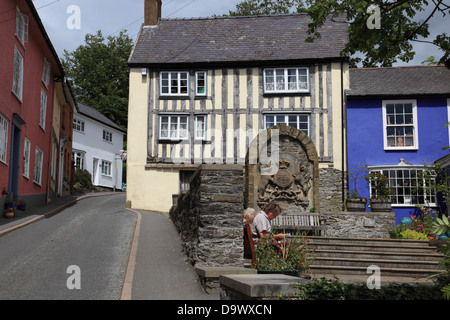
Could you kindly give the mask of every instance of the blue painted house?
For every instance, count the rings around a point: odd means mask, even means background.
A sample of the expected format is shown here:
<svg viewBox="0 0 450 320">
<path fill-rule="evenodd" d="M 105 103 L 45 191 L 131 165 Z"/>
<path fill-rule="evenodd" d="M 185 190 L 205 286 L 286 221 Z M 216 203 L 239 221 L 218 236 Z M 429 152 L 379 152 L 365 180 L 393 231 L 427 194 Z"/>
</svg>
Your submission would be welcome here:
<svg viewBox="0 0 450 320">
<path fill-rule="evenodd" d="M 412 67 L 364 68 L 350 70 L 350 90 L 346 91 L 347 107 L 347 125 L 348 169 L 356 168 L 360 163 L 366 163 L 371 171 L 379 171 L 388 177 L 393 190 L 392 205 L 398 223 L 405 217 L 413 213 L 418 204 L 437 208 L 438 202 L 435 192 L 427 192 L 419 186 L 423 183 L 420 173 L 425 164 L 432 164 L 449 153 L 441 148 L 449 145 L 449 128 L 445 125 L 450 119 L 450 70 L 442 66 L 414 66 Z M 363 178 L 358 185 L 359 195 L 370 199 L 371 189 Z"/>
</svg>

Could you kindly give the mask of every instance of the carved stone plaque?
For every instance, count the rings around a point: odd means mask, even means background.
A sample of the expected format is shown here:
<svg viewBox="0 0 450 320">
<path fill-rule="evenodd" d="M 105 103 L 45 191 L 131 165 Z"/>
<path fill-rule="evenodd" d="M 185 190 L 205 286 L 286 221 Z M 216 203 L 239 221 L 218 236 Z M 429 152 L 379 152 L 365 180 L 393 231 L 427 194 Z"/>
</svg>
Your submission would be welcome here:
<svg viewBox="0 0 450 320">
<path fill-rule="evenodd" d="M 247 176 L 247 187 L 248 199 L 247 203 L 249 207 L 259 208 L 263 208 L 266 203 L 270 202 L 274 202 L 278 203 L 284 212 L 298 212 L 307 211 L 314 207 L 317 211 L 319 209 L 318 194 L 318 162 L 317 153 L 314 145 L 307 135 L 294 128 L 283 125 L 279 125 L 271 129 L 279 129 L 279 144 L 276 150 L 279 154 L 278 169 L 273 172 L 269 175 L 265 175 L 265 166 L 261 164 L 247 164 L 246 168 Z M 270 148 L 270 140 L 266 141 L 268 150 Z"/>
</svg>

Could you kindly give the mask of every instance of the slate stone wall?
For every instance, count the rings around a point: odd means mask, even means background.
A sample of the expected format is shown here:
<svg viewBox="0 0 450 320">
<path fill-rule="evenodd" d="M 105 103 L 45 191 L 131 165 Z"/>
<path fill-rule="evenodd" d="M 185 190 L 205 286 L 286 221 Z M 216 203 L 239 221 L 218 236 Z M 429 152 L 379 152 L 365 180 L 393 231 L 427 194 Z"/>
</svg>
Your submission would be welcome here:
<svg viewBox="0 0 450 320">
<path fill-rule="evenodd" d="M 326 220 L 326 236 L 329 237 L 366 238 L 390 238 L 389 231 L 395 227 L 395 212 L 336 212 L 332 213 L 320 213 Z"/>
<path fill-rule="evenodd" d="M 319 189 L 320 211 L 321 213 L 326 212 L 334 212 L 339 211 L 343 209 L 342 192 L 342 171 L 338 170 L 334 168 L 321 168 L 319 171 Z"/>
<path fill-rule="evenodd" d="M 180 233 L 184 249 L 191 264 L 198 266 L 243 266 L 243 230 L 242 223 L 244 204 L 243 188 L 244 184 L 244 169 L 242 165 L 203 165 L 195 173 L 190 183 L 190 190 L 179 197 L 176 204 L 170 211 L 170 217 Z"/>
</svg>

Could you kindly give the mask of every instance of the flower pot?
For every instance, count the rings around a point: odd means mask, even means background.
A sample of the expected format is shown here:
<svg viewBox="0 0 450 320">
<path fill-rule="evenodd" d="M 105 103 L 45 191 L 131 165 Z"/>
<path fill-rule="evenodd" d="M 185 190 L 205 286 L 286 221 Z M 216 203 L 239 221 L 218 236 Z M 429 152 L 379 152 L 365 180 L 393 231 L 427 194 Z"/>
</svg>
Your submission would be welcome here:
<svg viewBox="0 0 450 320">
<path fill-rule="evenodd" d="M 5 217 L 8 218 L 13 218 L 14 216 L 14 211 L 11 210 L 7 210 L 5 213 Z"/>
<path fill-rule="evenodd" d="M 26 205 L 18 205 L 17 208 L 18 210 L 25 211 L 26 209 Z"/>
<path fill-rule="evenodd" d="M 358 198 L 348 198 L 346 202 L 346 205 L 347 211 L 352 212 L 365 212 L 366 208 L 367 199 L 360 197 L 356 197 Z"/>
<path fill-rule="evenodd" d="M 391 200 L 385 199 L 370 199 L 370 207 L 372 212 L 390 212 L 392 211 L 391 204 Z"/>
</svg>

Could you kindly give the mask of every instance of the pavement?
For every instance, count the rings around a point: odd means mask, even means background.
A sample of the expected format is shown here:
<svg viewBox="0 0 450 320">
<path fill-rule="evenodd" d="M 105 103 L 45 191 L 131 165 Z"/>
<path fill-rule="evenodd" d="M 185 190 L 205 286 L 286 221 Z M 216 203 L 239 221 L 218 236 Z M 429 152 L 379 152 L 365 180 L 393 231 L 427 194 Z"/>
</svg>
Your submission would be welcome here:
<svg viewBox="0 0 450 320">
<path fill-rule="evenodd" d="M 181 240 L 167 214 L 142 210 L 126 209 L 137 214 L 137 219 L 122 292 L 121 300 L 220 300 L 219 293 L 209 294 L 203 291 L 194 268 L 188 263 L 182 249 Z M 75 204 L 79 201 L 87 198 L 124 194 L 120 192 L 94 192 L 80 195 L 72 195 L 56 199 L 46 205 L 30 208 L 25 211 L 16 210 L 13 218 L 0 217 L 0 237 L 10 232 L 17 230 L 37 221 L 50 217 Z"/>
</svg>

